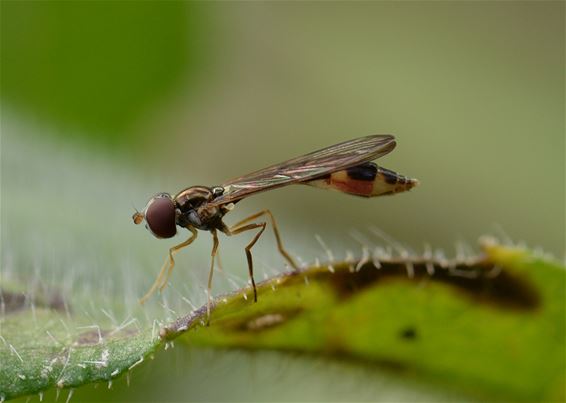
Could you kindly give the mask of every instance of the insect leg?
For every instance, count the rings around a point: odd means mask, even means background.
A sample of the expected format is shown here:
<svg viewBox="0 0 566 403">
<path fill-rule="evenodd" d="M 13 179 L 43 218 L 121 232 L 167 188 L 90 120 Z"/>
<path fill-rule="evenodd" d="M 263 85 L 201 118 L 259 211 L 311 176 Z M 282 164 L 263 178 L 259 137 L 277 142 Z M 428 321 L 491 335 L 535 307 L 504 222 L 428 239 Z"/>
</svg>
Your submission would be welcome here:
<svg viewBox="0 0 566 403">
<path fill-rule="evenodd" d="M 211 253 L 211 263 L 208 280 L 207 297 L 207 324 L 209 323 L 210 319 L 211 295 L 214 266 L 215 256 L 216 256 L 219 244 L 217 233 L 215 229 L 211 230 L 213 241 L 213 245 Z"/>
<path fill-rule="evenodd" d="M 220 253 L 219 250 L 216 255 L 216 261 L 218 269 L 222 272 L 223 270 L 223 266 Z"/>
<path fill-rule="evenodd" d="M 253 261 L 251 251 L 251 249 L 255 244 L 265 230 L 267 224 L 264 222 L 262 223 L 256 223 L 240 226 L 236 225 L 229 229 L 225 229 L 224 232 L 229 236 L 238 234 L 252 229 L 261 228 L 261 229 L 254 237 L 250 243 L 246 246 L 245 250 L 248 264 L 249 276 L 252 284 L 254 295 L 254 302 L 257 302 L 257 291 L 255 281 L 253 274 Z"/>
<path fill-rule="evenodd" d="M 279 252 L 287 261 L 296 272 L 300 269 L 291 256 L 285 249 L 282 242 L 276 221 L 275 220 L 273 215 L 269 209 L 265 209 L 253 215 L 248 217 L 234 225 L 232 228 L 233 229 L 237 228 L 263 215 L 268 215 L 271 221 Z"/>
<path fill-rule="evenodd" d="M 158 276 L 153 284 L 147 293 L 138 301 L 142 304 L 159 288 L 160 292 L 166 285 L 169 277 L 172 271 L 175 264 L 173 257 L 180 249 L 189 245 L 196 239 L 197 235 L 197 230 L 191 227 L 188 227 L 192 234 L 191 237 L 184 242 L 173 247 L 169 249 L 169 253 L 162 267 Z M 165 276 L 165 279 L 162 278 Z"/>
<path fill-rule="evenodd" d="M 190 238 L 186 241 L 170 249 L 169 254 L 169 268 L 166 276 L 159 288 L 160 292 L 167 286 L 169 278 L 171 274 L 175 264 L 173 257 L 173 254 L 177 253 L 178 250 L 182 249 L 182 248 L 191 244 L 197 236 L 197 230 L 191 227 L 188 227 L 192 234 Z"/>
</svg>

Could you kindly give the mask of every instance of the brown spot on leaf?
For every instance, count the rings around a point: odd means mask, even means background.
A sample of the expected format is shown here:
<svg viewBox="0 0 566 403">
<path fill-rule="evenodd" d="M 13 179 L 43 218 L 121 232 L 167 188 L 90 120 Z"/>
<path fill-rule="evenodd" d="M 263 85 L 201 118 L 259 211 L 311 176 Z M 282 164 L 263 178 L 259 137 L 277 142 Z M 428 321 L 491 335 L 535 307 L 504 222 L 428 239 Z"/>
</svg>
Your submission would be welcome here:
<svg viewBox="0 0 566 403">
<path fill-rule="evenodd" d="M 414 262 L 410 264 L 413 274 L 411 278 L 408 274 L 408 265 L 402 262 L 381 262 L 381 269 L 376 268 L 370 261 L 364 265 L 356 272 L 337 268 L 336 273 L 330 274 L 321 272 L 317 275 L 326 277 L 340 298 L 345 299 L 349 298 L 365 288 L 383 284 L 389 281 L 428 281 L 439 282 L 449 286 L 466 296 L 478 302 L 489 304 L 502 308 L 510 309 L 531 310 L 537 308 L 540 303 L 540 297 L 533 285 L 526 279 L 497 268 L 487 262 L 480 261 L 472 265 L 464 264 L 456 264 L 449 268 L 428 262 L 428 269 L 434 268 L 434 273 L 429 275 L 426 262 Z"/>
<path fill-rule="evenodd" d="M 302 312 L 302 308 L 285 310 L 272 313 L 262 313 L 258 315 L 235 320 L 223 323 L 223 324 L 228 330 L 240 332 L 259 332 L 280 326 Z"/>
<path fill-rule="evenodd" d="M 22 293 L 12 293 L 4 290 L 0 290 L 1 298 L 0 302 L 4 305 L 4 309 L 7 314 L 16 312 L 25 308 L 26 296 Z"/>
<path fill-rule="evenodd" d="M 248 322 L 247 325 L 248 330 L 258 331 L 272 327 L 276 326 L 281 323 L 285 322 L 285 317 L 279 313 L 270 314 L 261 316 L 253 319 Z"/>
<path fill-rule="evenodd" d="M 93 329 L 82 333 L 78 335 L 76 339 L 73 343 L 74 346 L 83 346 L 96 345 L 109 340 L 116 339 L 133 336 L 138 333 L 138 330 L 130 327 L 119 331 L 107 330 L 99 329 Z"/>
<path fill-rule="evenodd" d="M 282 314 L 278 313 L 274 314 L 269 314 L 258 317 L 251 320 L 247 322 L 247 329 L 253 331 L 259 331 L 276 326 L 284 322 L 286 318 Z"/>
<path fill-rule="evenodd" d="M 77 346 L 96 345 L 102 343 L 104 334 L 101 330 L 99 334 L 99 331 L 95 329 L 94 330 L 90 330 L 86 332 L 79 334 L 77 338 L 72 345 Z"/>
<path fill-rule="evenodd" d="M 25 293 L 21 292 L 17 293 L 8 291 L 4 289 L 0 289 L 0 304 L 3 304 L 4 314 L 10 314 L 18 312 L 22 310 L 30 308 L 32 301 L 36 308 L 41 307 L 63 312 L 65 311 L 65 305 L 63 297 L 59 292 L 53 292 L 47 295 L 44 295 L 38 292 Z"/>
</svg>

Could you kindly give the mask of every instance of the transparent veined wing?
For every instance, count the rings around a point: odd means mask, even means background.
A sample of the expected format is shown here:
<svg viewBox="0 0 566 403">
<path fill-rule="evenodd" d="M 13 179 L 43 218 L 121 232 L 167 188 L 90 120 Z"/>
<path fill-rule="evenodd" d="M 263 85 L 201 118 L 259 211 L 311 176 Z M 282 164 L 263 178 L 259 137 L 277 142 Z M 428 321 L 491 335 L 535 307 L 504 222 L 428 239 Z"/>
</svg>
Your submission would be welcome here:
<svg viewBox="0 0 566 403">
<path fill-rule="evenodd" d="M 394 136 L 385 134 L 383 135 L 373 135 L 351 140 L 327 147 L 262 169 L 228 181 L 221 185 L 224 189 L 224 193 L 213 200 L 210 204 L 220 205 L 236 201 L 253 194 L 295 183 L 305 182 L 369 161 L 375 160 L 392 151 L 396 145 Z"/>
</svg>

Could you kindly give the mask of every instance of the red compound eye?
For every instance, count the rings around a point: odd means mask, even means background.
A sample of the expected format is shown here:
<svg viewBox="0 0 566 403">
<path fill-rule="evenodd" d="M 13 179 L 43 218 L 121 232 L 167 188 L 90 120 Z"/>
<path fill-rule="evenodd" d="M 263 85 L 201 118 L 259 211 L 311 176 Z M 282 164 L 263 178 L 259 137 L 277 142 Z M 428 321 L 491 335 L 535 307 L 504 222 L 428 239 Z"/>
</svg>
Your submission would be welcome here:
<svg viewBox="0 0 566 403">
<path fill-rule="evenodd" d="M 148 228 L 152 233 L 152 234 L 158 238 L 172 238 L 176 233 L 176 219 L 175 206 L 172 199 L 169 195 L 160 195 L 153 198 L 148 205 L 145 212 L 145 217 Z"/>
</svg>

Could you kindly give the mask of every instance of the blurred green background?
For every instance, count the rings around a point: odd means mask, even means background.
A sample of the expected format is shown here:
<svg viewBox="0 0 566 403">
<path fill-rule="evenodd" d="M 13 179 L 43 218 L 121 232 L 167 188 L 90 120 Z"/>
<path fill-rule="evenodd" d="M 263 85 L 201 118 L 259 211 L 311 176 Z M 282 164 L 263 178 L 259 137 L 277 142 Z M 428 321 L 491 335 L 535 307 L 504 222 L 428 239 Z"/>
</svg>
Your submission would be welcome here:
<svg viewBox="0 0 566 403">
<path fill-rule="evenodd" d="M 2 2 L 2 101 L 22 118 L 53 127 L 65 140 L 84 140 L 85 147 L 133 159 L 138 170 L 170 178 L 162 189 L 147 188 L 147 193 L 176 190 L 195 183 L 214 184 L 251 170 L 336 142 L 373 133 L 396 133 L 399 148 L 380 163 L 421 180 L 422 186 L 407 195 L 368 201 L 300 187 L 258 196 L 250 210 L 263 205 L 292 220 L 289 226 L 301 225 L 308 232 L 338 231 L 371 223 L 416 248 L 424 242 L 450 248 L 456 236 L 471 242 L 499 224 L 513 240 L 540 246 L 562 257 L 564 250 L 564 4 L 560 2 L 485 3 L 463 2 L 300 3 L 66 2 Z"/>
<path fill-rule="evenodd" d="M 265 193 L 244 202 L 226 220 L 229 224 L 262 208 L 270 208 L 279 219 L 287 246 L 306 261 L 323 254 L 313 235 L 320 234 L 339 257 L 358 246 L 349 234 L 375 226 L 418 253 L 426 243 L 454 255 L 457 242 L 473 246 L 480 235 L 491 233 L 541 248 L 562 259 L 565 253 L 564 73 L 565 69 L 564 2 L 249 2 L 1 2 L 2 185 L 1 189 L 3 266 L 27 252 L 22 246 L 29 237 L 42 238 L 50 264 L 62 271 L 81 264 L 68 257 L 69 243 L 49 246 L 58 235 L 87 240 L 77 253 L 104 266 L 115 257 L 134 259 L 140 249 L 148 250 L 143 285 L 131 292 L 134 297 L 149 285 L 167 247 L 130 223 L 133 202 L 140 209 L 152 194 L 163 191 L 174 192 L 193 184 L 214 185 L 247 172 L 337 142 L 374 133 L 394 133 L 399 147 L 378 163 L 421 181 L 421 186 L 406 194 L 369 200 L 298 186 Z M 266 241 L 256 252 L 271 267 L 283 266 Z M 40 201 L 59 199 L 73 202 L 59 211 L 45 210 Z M 209 241 L 192 254 L 206 267 Z M 312 399 L 332 397 L 330 382 Z M 225 240 L 227 253 L 242 253 Z M 230 390 L 215 398 L 234 398 Z M 112 278 L 98 279 L 111 288 Z M 32 263 L 20 270 L 34 272 Z M 249 397 L 250 390 L 244 387 L 241 396 Z"/>
</svg>

